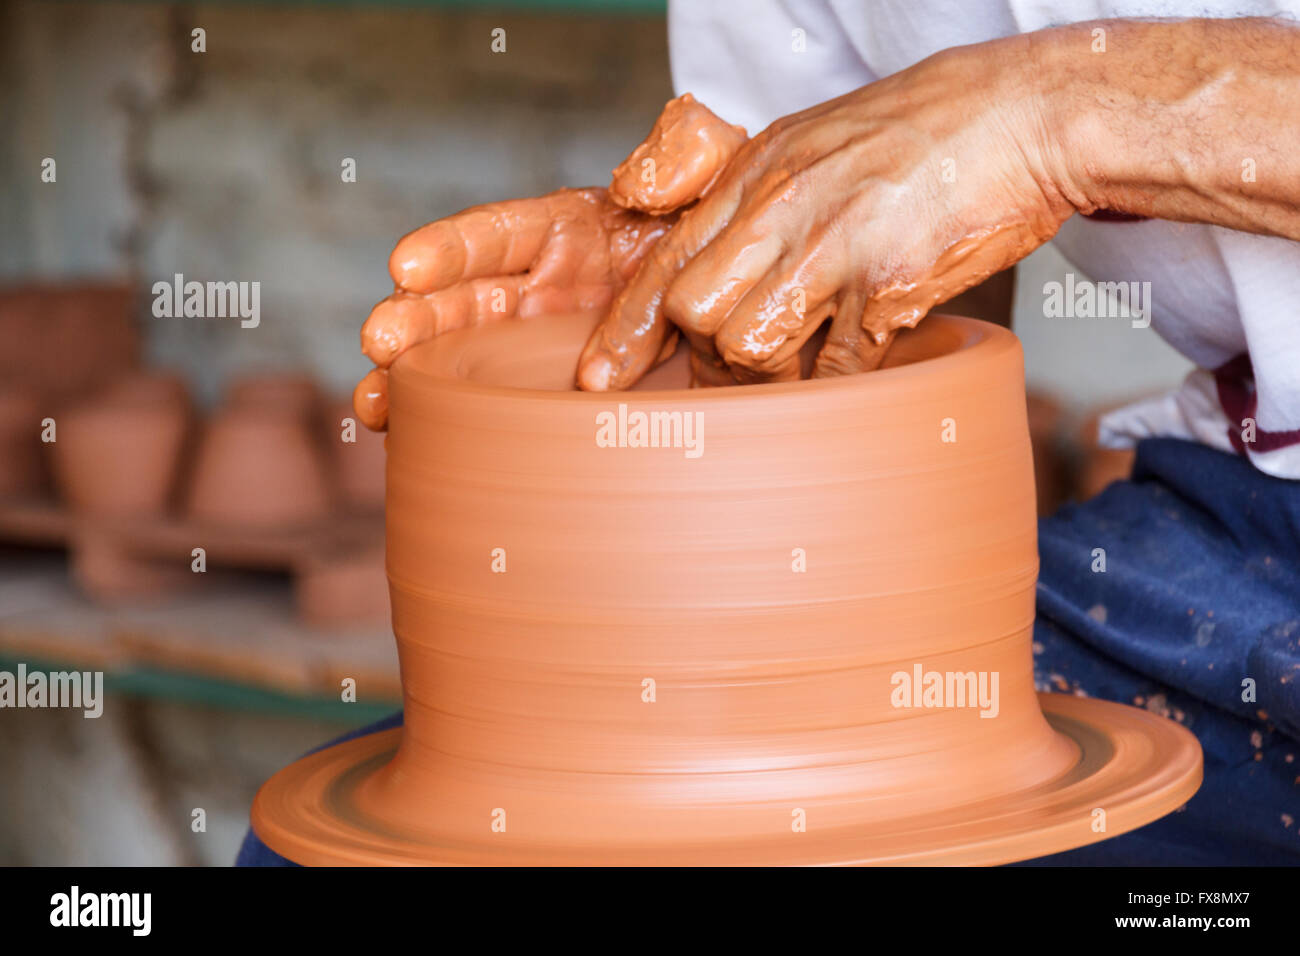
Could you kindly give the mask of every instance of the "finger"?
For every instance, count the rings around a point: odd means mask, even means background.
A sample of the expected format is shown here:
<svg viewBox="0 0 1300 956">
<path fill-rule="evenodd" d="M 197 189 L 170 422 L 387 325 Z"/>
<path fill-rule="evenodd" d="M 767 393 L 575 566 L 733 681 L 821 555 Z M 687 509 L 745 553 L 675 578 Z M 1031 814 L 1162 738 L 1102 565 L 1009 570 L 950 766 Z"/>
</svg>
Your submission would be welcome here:
<svg viewBox="0 0 1300 956">
<path fill-rule="evenodd" d="M 690 349 L 691 388 L 727 386 L 737 384 L 731 372 L 717 351 L 712 337 L 688 331 L 681 334 L 687 339 Z"/>
<path fill-rule="evenodd" d="M 520 299 L 519 316 L 525 318 L 576 312 L 605 312 L 613 299 L 618 288 L 611 282 L 543 287 L 526 286 Z"/>
<path fill-rule="evenodd" d="M 377 304 L 372 310 L 361 329 L 361 351 L 379 367 L 385 368 L 404 350 L 412 345 L 430 338 L 435 334 L 436 315 L 428 296 L 397 292 Z"/>
<path fill-rule="evenodd" d="M 576 208 L 564 203 L 557 203 L 555 215 L 545 241 L 525 267 L 531 284 L 538 287 L 565 286 L 609 280 L 611 271 L 609 246 L 611 237 L 605 226 L 606 217 L 581 207 Z M 511 274 L 508 269 L 499 274 Z"/>
<path fill-rule="evenodd" d="M 389 270 L 396 285 L 402 290 L 425 294 L 440 291 L 464 280 L 521 273 L 529 269 L 547 243 L 557 222 L 594 221 L 598 216 L 601 190 L 563 190 L 546 196 L 477 206 L 428 224 L 401 238 L 389 258 Z"/>
<path fill-rule="evenodd" d="M 502 276 L 462 283 L 440 292 L 424 295 L 396 292 L 376 305 L 363 325 L 361 333 L 362 352 L 379 367 L 386 368 L 404 351 L 441 333 L 465 326 L 518 314 L 520 301 L 527 278 L 523 276 Z"/>
<path fill-rule="evenodd" d="M 381 431 L 386 428 L 388 413 L 388 373 L 386 369 L 376 368 L 367 373 L 358 384 L 354 390 L 352 402 L 354 411 L 364 426 L 374 431 Z"/>
<path fill-rule="evenodd" d="M 610 258 L 608 266 L 622 287 L 631 280 L 650 251 L 675 225 L 679 217 L 677 213 L 649 217 L 620 208 L 614 208 L 607 212 L 604 221 L 605 232 L 609 239 Z"/>
<path fill-rule="evenodd" d="M 614 300 L 607 316 L 593 332 L 580 358 L 577 381 L 580 388 L 591 391 L 604 391 L 630 387 L 651 367 L 667 336 L 669 325 L 662 308 L 665 291 L 684 265 L 724 227 L 738 207 L 743 185 L 737 181 L 723 189 L 718 190 L 682 216 L 674 230 L 656 244 L 642 262 L 633 278 Z"/>
<path fill-rule="evenodd" d="M 818 330 L 833 308 L 833 303 L 827 302 L 819 306 L 814 312 L 806 314 L 798 330 L 766 359 L 758 363 L 743 361 L 727 362 L 734 379 L 738 384 L 758 384 L 769 382 L 796 381 L 802 377 L 803 362 L 801 352 L 804 345 Z"/>
<path fill-rule="evenodd" d="M 737 384 L 730 370 L 712 350 L 700 350 L 692 349 L 690 357 L 691 379 L 691 388 L 700 388 L 728 386 Z"/>
<path fill-rule="evenodd" d="M 732 310 L 715 335 L 717 350 L 741 383 L 798 379 L 800 370 L 799 351 L 834 308 L 833 286 L 829 285 L 823 264 L 813 256 L 797 270 L 779 266 L 752 289 Z"/>
<path fill-rule="evenodd" d="M 666 105 L 647 138 L 613 172 L 609 195 L 618 205 L 658 215 L 672 211 L 698 199 L 707 191 L 747 138 L 744 128 L 727 124 L 687 92 Z"/>
<path fill-rule="evenodd" d="M 877 335 L 870 332 L 863 325 L 866 297 L 861 292 L 844 292 L 837 305 L 826 340 L 815 361 L 812 378 L 822 378 L 875 370 L 882 362 L 894 337 L 894 331 L 888 329 Z"/>
<path fill-rule="evenodd" d="M 669 319 L 680 327 L 705 335 L 714 335 L 734 309 L 777 265 L 785 251 L 784 240 L 778 232 L 764 232 L 732 223 L 725 228 L 683 267 L 668 289 L 664 299 L 664 311 Z"/>
</svg>

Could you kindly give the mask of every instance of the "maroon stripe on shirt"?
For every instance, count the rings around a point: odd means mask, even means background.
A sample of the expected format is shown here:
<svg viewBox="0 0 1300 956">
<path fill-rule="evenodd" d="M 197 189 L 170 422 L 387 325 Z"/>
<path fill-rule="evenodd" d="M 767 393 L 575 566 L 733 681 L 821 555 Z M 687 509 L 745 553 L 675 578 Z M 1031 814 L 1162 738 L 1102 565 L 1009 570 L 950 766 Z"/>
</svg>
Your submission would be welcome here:
<svg viewBox="0 0 1300 956">
<path fill-rule="evenodd" d="M 1102 208 L 1084 216 L 1095 221 L 1116 222 L 1125 222 L 1148 221 L 1149 217 Z"/>
<path fill-rule="evenodd" d="M 1231 423 L 1227 429 L 1227 437 L 1238 453 L 1244 455 L 1246 451 L 1246 444 L 1241 437 L 1241 423 L 1244 419 L 1256 417 L 1257 401 L 1252 364 L 1248 354 L 1242 353 L 1213 371 L 1220 404 Z M 1300 429 L 1280 431 L 1266 431 L 1255 422 L 1255 440 L 1251 443 L 1257 452 L 1270 452 L 1300 443 Z"/>
</svg>

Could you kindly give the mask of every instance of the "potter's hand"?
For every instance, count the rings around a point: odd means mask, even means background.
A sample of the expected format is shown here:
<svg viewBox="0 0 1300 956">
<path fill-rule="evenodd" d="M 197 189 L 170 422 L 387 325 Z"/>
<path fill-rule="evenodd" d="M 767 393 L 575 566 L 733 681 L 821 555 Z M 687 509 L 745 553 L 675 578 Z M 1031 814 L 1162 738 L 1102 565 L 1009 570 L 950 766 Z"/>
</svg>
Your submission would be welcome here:
<svg viewBox="0 0 1300 956">
<path fill-rule="evenodd" d="M 679 208 L 701 197 L 744 139 L 744 131 L 727 125 L 688 95 L 669 102 L 649 136 L 615 172 L 611 187 L 562 190 L 545 196 L 477 206 L 422 227 L 400 239 L 388 262 L 397 289 L 373 309 L 361 332 L 362 350 L 376 365 L 354 391 L 354 407 L 359 419 L 372 430 L 385 428 L 388 411 L 387 367 L 405 350 L 442 332 L 505 317 L 604 309 L 635 274 L 651 248 L 674 226 Z M 661 338 L 649 363 L 672 352 L 676 336 Z"/>
<path fill-rule="evenodd" d="M 578 383 L 590 390 L 628 388 L 653 364 L 665 335 L 665 317 L 692 341 L 695 379 L 727 383 L 799 378 L 799 348 L 826 318 L 833 317 L 813 374 L 823 376 L 872 369 L 880 362 L 896 328 L 915 325 L 930 309 L 1018 261 L 1053 235 L 1073 209 L 1042 175 L 1036 147 L 1039 115 L 1027 70 L 1015 60 L 1025 38 L 1011 38 L 1000 52 L 973 46 L 947 51 L 894 76 L 775 123 L 743 146 L 708 193 L 653 250 L 636 277 L 620 294 L 583 353 Z"/>
</svg>

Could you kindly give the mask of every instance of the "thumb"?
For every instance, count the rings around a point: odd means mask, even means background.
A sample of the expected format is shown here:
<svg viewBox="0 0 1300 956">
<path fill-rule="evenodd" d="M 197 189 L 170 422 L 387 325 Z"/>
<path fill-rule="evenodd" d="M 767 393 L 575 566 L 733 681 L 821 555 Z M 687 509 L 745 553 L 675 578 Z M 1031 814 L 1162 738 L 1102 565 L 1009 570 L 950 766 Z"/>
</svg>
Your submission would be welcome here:
<svg viewBox="0 0 1300 956">
<path fill-rule="evenodd" d="M 688 93 L 668 102 L 647 138 L 614 170 L 609 192 L 610 198 L 620 206 L 656 215 L 665 214 L 699 199 L 713 183 L 747 138 L 744 128 L 726 123 Z"/>
</svg>

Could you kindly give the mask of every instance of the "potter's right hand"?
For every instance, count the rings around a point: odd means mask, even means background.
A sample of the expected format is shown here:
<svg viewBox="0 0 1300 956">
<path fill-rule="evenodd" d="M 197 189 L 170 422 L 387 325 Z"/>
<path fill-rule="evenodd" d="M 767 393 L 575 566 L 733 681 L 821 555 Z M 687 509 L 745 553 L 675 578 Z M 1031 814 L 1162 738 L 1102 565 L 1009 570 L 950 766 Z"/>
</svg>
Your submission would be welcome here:
<svg viewBox="0 0 1300 956">
<path fill-rule="evenodd" d="M 507 317 L 605 309 L 636 273 L 651 248 L 676 223 L 676 211 L 702 196 L 745 139 L 743 130 L 727 125 L 687 94 L 668 103 L 648 138 L 616 169 L 610 188 L 566 189 L 540 197 L 477 206 L 426 225 L 400 239 L 388 262 L 396 291 L 373 309 L 361 332 L 362 350 L 377 366 L 358 384 L 352 400 L 358 417 L 369 429 L 382 430 L 388 421 L 388 367 L 405 350 L 442 332 Z M 661 342 L 658 353 L 665 358 L 676 344 L 675 334 Z"/>
</svg>

